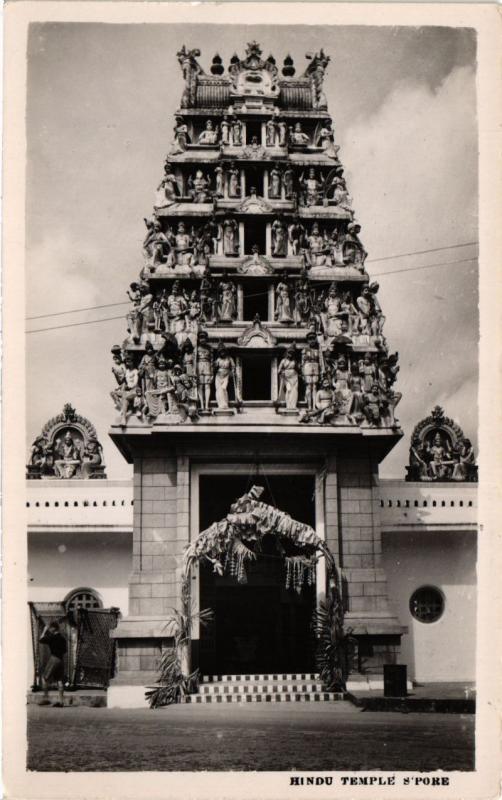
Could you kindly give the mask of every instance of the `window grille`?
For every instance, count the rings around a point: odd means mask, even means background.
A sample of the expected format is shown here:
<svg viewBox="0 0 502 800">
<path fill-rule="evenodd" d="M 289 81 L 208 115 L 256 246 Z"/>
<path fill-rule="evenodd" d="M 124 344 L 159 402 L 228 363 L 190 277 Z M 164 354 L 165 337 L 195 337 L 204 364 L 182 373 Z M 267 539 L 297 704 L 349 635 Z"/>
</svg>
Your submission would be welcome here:
<svg viewBox="0 0 502 800">
<path fill-rule="evenodd" d="M 436 621 L 442 616 L 445 604 L 443 595 L 436 587 L 426 586 L 416 590 L 411 597 L 409 605 L 412 616 L 419 621 L 425 623 L 431 623 Z"/>
</svg>

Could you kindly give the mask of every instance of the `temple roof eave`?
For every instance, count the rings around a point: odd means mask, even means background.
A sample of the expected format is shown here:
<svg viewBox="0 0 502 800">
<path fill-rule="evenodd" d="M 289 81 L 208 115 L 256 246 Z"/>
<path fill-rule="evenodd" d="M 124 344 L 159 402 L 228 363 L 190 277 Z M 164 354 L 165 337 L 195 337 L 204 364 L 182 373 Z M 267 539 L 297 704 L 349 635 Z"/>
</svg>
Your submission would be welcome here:
<svg viewBox="0 0 502 800">
<path fill-rule="evenodd" d="M 371 444 L 372 450 L 378 461 L 382 461 L 404 435 L 401 429 L 363 427 L 346 425 L 329 425 L 291 424 L 290 419 L 276 420 L 271 424 L 264 424 L 263 420 L 257 421 L 253 424 L 249 421 L 244 422 L 241 415 L 234 414 L 233 423 L 216 418 L 207 418 L 194 424 L 163 424 L 161 419 L 151 426 L 136 420 L 124 427 L 114 423 L 107 433 L 129 463 L 133 462 L 136 453 L 151 442 L 163 439 L 174 446 L 185 442 L 188 448 L 191 443 L 197 444 L 206 439 L 210 442 L 215 437 L 230 435 L 235 445 L 236 456 L 241 452 L 241 444 L 237 437 L 256 446 L 257 436 L 265 436 L 268 446 L 272 443 L 271 437 L 277 438 L 278 446 L 284 437 L 301 436 L 302 440 L 322 449 L 324 443 L 336 443 L 337 447 L 347 446 L 351 449 L 357 445 Z"/>
<path fill-rule="evenodd" d="M 179 217 L 197 217 L 206 218 L 219 210 L 229 212 L 238 217 L 247 218 L 251 216 L 276 216 L 280 211 L 307 219 L 318 219 L 351 220 L 353 216 L 351 212 L 334 205 L 322 206 L 297 207 L 293 201 L 266 201 L 271 206 L 270 210 L 264 210 L 240 209 L 241 199 L 237 201 L 227 200 L 217 201 L 215 209 L 212 203 L 204 203 L 182 202 L 163 207 L 154 207 L 156 215 L 160 218 Z"/>
<path fill-rule="evenodd" d="M 224 106 L 192 107 L 178 109 L 174 115 L 187 118 L 194 117 L 215 117 L 229 113 L 229 107 L 225 105 Z M 286 118 L 295 119 L 299 118 L 317 120 L 331 119 L 331 115 L 328 110 L 310 109 L 294 109 L 290 110 L 280 107 L 280 116 Z M 242 107 L 231 111 L 235 117 L 261 117 L 265 120 L 275 115 L 274 107 Z"/>
<path fill-rule="evenodd" d="M 266 167 L 276 162 L 292 163 L 299 166 L 324 166 L 331 167 L 340 166 L 340 162 L 336 159 L 329 156 L 319 149 L 314 152 L 289 152 L 284 148 L 271 148 L 266 151 L 266 156 L 255 157 L 243 155 L 242 149 L 230 146 L 225 148 L 215 147 L 206 147 L 195 145 L 188 149 L 168 156 L 169 162 L 173 164 L 205 164 L 212 165 L 218 162 L 231 160 L 243 165 L 249 163 L 255 166 L 258 165 Z"/>
</svg>

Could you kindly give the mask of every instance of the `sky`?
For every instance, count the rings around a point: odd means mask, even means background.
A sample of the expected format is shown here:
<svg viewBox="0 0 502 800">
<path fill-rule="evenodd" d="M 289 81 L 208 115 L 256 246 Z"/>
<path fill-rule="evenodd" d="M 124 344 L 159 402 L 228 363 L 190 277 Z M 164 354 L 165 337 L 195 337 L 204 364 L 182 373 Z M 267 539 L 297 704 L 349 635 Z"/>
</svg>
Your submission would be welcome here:
<svg viewBox="0 0 502 800">
<path fill-rule="evenodd" d="M 325 81 L 325 90 L 350 194 L 368 255 L 367 270 L 380 284 L 379 298 L 387 319 L 384 331 L 391 351 L 400 353 L 400 371 L 396 388 L 404 395 L 397 411 L 405 436 L 381 464 L 381 477 L 404 477 L 412 428 L 439 403 L 477 446 L 478 314 L 476 245 L 389 259 L 393 256 L 478 241 L 477 199 L 476 44 L 473 30 L 435 27 L 293 26 L 31 23 L 28 45 L 26 243 L 26 317 L 124 302 L 129 283 L 136 278 L 142 263 L 143 218 L 150 215 L 164 160 L 172 139 L 173 117 L 184 88 L 176 55 L 182 44 L 201 49 L 200 64 L 208 71 L 216 49 L 227 66 L 234 51 L 244 57 L 246 43 L 256 38 L 265 56 L 272 52 L 279 67 L 289 52 L 300 75 L 307 65 L 305 54 L 323 48 L 331 57 Z M 107 435 L 115 414 L 108 392 L 113 388 L 110 348 L 124 339 L 126 305 L 28 320 L 27 331 L 112 317 L 109 321 L 28 334 L 27 339 L 27 447 L 47 421 L 69 402 L 97 428 L 110 478 L 129 478 L 131 470 Z"/>
</svg>

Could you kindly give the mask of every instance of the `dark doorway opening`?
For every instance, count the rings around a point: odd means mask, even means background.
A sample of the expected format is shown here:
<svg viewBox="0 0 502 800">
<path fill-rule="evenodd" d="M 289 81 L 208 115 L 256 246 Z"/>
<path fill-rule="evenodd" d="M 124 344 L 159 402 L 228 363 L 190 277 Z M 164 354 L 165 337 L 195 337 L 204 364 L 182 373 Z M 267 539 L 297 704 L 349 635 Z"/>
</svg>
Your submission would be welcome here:
<svg viewBox="0 0 502 800">
<path fill-rule="evenodd" d="M 246 196 L 249 197 L 252 195 L 254 189 L 257 196 L 263 197 L 263 172 L 254 167 L 245 169 L 246 189 Z"/>
<path fill-rule="evenodd" d="M 243 285 L 243 319 L 246 321 L 253 321 L 257 313 L 262 321 L 268 321 L 269 317 L 269 308 L 268 285 L 265 281 L 253 280 L 252 282 Z"/>
<path fill-rule="evenodd" d="M 314 641 L 311 630 L 312 613 L 315 606 L 315 586 L 305 587 L 300 595 L 292 589 L 286 589 L 286 570 L 284 554 L 278 551 L 275 537 L 270 535 L 263 538 L 262 553 L 247 566 L 247 583 L 241 586 L 232 577 L 215 575 L 210 564 L 200 564 L 200 607 L 214 609 L 214 619 L 211 625 L 201 629 L 200 652 L 200 668 L 203 674 L 242 674 L 311 672 L 314 668 Z M 204 529 L 227 514 L 232 502 L 255 484 L 265 486 L 262 500 L 288 512 L 294 518 L 315 526 L 314 477 L 309 475 L 268 475 L 266 480 L 261 476 L 222 474 L 201 476 L 199 494 L 200 506 L 200 530 Z"/>
<path fill-rule="evenodd" d="M 266 254 L 266 224 L 264 220 L 259 218 L 246 218 L 244 225 L 244 247 L 246 255 L 252 255 L 253 251 L 252 248 L 256 245 L 258 249 L 258 253 L 262 255 Z"/>
<path fill-rule="evenodd" d="M 242 399 L 245 401 L 271 401 L 271 359 L 269 355 L 259 354 L 247 354 L 241 356 L 242 374 Z"/>
<path fill-rule="evenodd" d="M 253 138 L 256 138 L 258 144 L 261 145 L 262 143 L 262 128 L 260 120 L 246 120 L 246 141 L 247 145 L 251 145 L 253 142 Z"/>
</svg>

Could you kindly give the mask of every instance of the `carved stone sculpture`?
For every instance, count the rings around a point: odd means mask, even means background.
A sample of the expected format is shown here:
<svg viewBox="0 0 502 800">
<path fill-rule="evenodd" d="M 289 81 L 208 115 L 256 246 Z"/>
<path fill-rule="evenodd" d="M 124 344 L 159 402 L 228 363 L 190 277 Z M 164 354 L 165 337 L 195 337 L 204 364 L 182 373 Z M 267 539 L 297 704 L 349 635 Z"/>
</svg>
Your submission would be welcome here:
<svg viewBox="0 0 502 800">
<path fill-rule="evenodd" d="M 308 252 L 308 259 L 310 267 L 326 266 L 329 252 L 329 248 L 324 238 L 321 234 L 318 224 L 314 223 L 310 234 L 307 238 Z"/>
<path fill-rule="evenodd" d="M 351 388 L 351 373 L 346 359 L 343 355 L 338 358 L 333 377 L 333 385 L 335 390 L 335 394 L 338 404 L 340 413 L 349 415 L 352 409 L 352 404 L 353 396 Z"/>
<path fill-rule="evenodd" d="M 324 185 L 322 181 L 317 179 L 315 169 L 310 167 L 306 179 L 303 172 L 300 177 L 300 185 L 303 190 L 302 196 L 304 205 L 309 206 L 313 206 L 318 205 L 322 196 Z"/>
<path fill-rule="evenodd" d="M 184 152 L 187 148 L 187 146 L 190 142 L 188 127 L 181 116 L 175 116 L 174 141 L 174 145 L 171 150 L 171 154 L 174 155 L 180 152 Z"/>
<path fill-rule="evenodd" d="M 282 191 L 281 173 L 277 163 L 270 172 L 269 179 L 269 186 L 268 195 L 270 199 L 280 199 Z"/>
<path fill-rule="evenodd" d="M 323 327 L 323 332 L 326 337 L 331 337 L 338 336 L 341 332 L 342 314 L 340 297 L 338 294 L 336 284 L 332 283 L 329 288 L 328 295 L 324 301 L 323 305 L 324 307 L 322 315 Z"/>
<path fill-rule="evenodd" d="M 294 314 L 294 320 L 297 325 L 305 325 L 309 321 L 312 309 L 312 297 L 307 275 L 305 273 L 296 283 L 295 291 Z"/>
<path fill-rule="evenodd" d="M 157 418 L 160 414 L 167 412 L 169 407 L 169 398 L 172 394 L 174 390 L 172 382 L 170 370 L 168 368 L 168 360 L 160 353 L 157 359 L 157 367 L 154 376 L 153 386 L 145 392 L 145 400 L 147 408 L 147 415 L 153 419 Z"/>
<path fill-rule="evenodd" d="M 187 231 L 184 223 L 180 222 L 178 225 L 177 232 L 175 236 L 175 244 L 176 264 L 183 266 L 187 266 L 191 268 L 193 265 L 193 252 L 194 246 L 192 237 Z"/>
<path fill-rule="evenodd" d="M 134 402 L 137 397 L 137 388 L 142 389 L 139 385 L 139 375 L 138 371 L 134 366 L 133 356 L 127 355 L 125 359 L 125 364 L 124 383 L 120 391 L 121 403 L 121 409 L 120 422 L 122 426 L 126 425 L 129 416 L 136 411 Z"/>
<path fill-rule="evenodd" d="M 220 124 L 221 136 L 221 141 L 222 145 L 230 145 L 230 123 L 226 114 L 224 116 Z"/>
<path fill-rule="evenodd" d="M 288 238 L 291 245 L 291 250 L 293 255 L 299 255 L 305 244 L 305 228 L 297 216 L 293 223 L 289 226 L 288 233 Z"/>
<path fill-rule="evenodd" d="M 215 396 L 218 409 L 223 410 L 229 409 L 229 383 L 231 379 L 234 387 L 234 392 L 237 400 L 237 387 L 235 363 L 228 353 L 226 346 L 220 342 L 214 362 L 215 375 L 214 379 L 215 387 Z"/>
<path fill-rule="evenodd" d="M 174 335 L 180 347 L 186 338 L 186 318 L 188 311 L 188 304 L 187 299 L 181 288 L 179 281 L 175 280 L 172 285 L 171 292 L 168 296 L 166 301 L 167 311 L 167 317 L 168 327 L 165 328 Z"/>
<path fill-rule="evenodd" d="M 153 301 L 153 296 L 150 291 L 148 283 L 143 282 L 139 283 L 134 282 L 130 284 L 130 289 L 127 293 L 133 305 L 132 309 L 126 316 L 128 328 L 132 341 L 136 344 L 140 342 L 142 334 L 146 332 L 147 326 L 148 311 Z"/>
<path fill-rule="evenodd" d="M 474 472 L 474 468 L 476 464 L 476 459 L 473 447 L 469 439 L 464 438 L 461 442 L 456 454 L 458 459 L 453 466 L 452 476 L 452 480 L 457 481 L 464 481 L 468 480 Z"/>
<path fill-rule="evenodd" d="M 225 256 L 235 256 L 239 254 L 238 233 L 238 225 L 236 221 L 229 218 L 226 218 L 223 222 L 222 226 L 223 232 L 223 251 Z"/>
<path fill-rule="evenodd" d="M 200 56 L 200 50 L 196 49 L 188 50 L 187 51 L 185 44 L 177 54 L 178 60 L 182 70 L 183 78 L 185 82 L 185 88 L 181 100 L 181 108 L 192 107 L 195 105 L 196 98 L 197 76 L 204 73 L 202 69 L 195 59 Z"/>
<path fill-rule="evenodd" d="M 322 48 L 318 53 L 312 54 L 307 52 L 306 57 L 311 61 L 304 75 L 310 77 L 312 83 L 314 98 L 314 106 L 318 109 L 327 109 L 327 101 L 324 93 L 323 86 L 326 68 L 331 58 L 326 55 Z"/>
<path fill-rule="evenodd" d="M 56 439 L 54 447 L 54 472 L 57 477 L 69 479 L 73 478 L 80 466 L 82 461 L 82 453 L 80 449 L 77 445 L 69 431 L 67 431 L 63 439 Z"/>
<path fill-rule="evenodd" d="M 231 124 L 232 138 L 232 142 L 233 146 L 242 146 L 242 124 L 237 117 L 233 117 Z"/>
<path fill-rule="evenodd" d="M 328 377 L 322 379 L 320 387 L 315 391 L 313 405 L 304 412 L 300 419 L 300 423 L 316 422 L 319 424 L 329 424 L 335 419 L 339 412 L 338 404 L 333 390 Z"/>
<path fill-rule="evenodd" d="M 294 172 L 291 167 L 287 166 L 284 170 L 282 176 L 282 180 L 284 188 L 285 194 L 285 199 L 289 200 L 293 199 L 294 193 Z"/>
<path fill-rule="evenodd" d="M 151 342 L 147 342 L 145 346 L 145 353 L 142 357 L 138 366 L 138 371 L 141 387 L 144 392 L 153 388 L 155 383 L 156 361 L 155 351 Z"/>
<path fill-rule="evenodd" d="M 70 403 L 66 403 L 62 412 L 49 420 L 31 446 L 27 467 L 27 479 L 106 479 L 101 446 L 95 428 L 88 420 L 77 413 Z M 120 349 L 117 345 L 113 347 L 113 355 L 119 357 Z"/>
<path fill-rule="evenodd" d="M 276 139 L 278 136 L 277 126 L 276 121 L 272 118 L 267 120 L 265 128 L 266 132 L 266 147 L 274 147 L 276 144 Z"/>
<path fill-rule="evenodd" d="M 347 227 L 347 232 L 343 244 L 343 255 L 345 264 L 354 266 L 361 271 L 364 271 L 364 262 L 367 255 L 361 242 L 358 235 L 362 227 L 358 223 L 352 222 Z"/>
<path fill-rule="evenodd" d="M 288 127 L 286 123 L 283 119 L 279 119 L 277 124 L 278 142 L 278 146 L 282 147 L 286 147 L 287 143 Z"/>
<path fill-rule="evenodd" d="M 210 119 L 205 122 L 205 129 L 199 134 L 198 141 L 199 144 L 215 146 L 218 142 L 218 131 L 213 125 L 213 123 Z"/>
<path fill-rule="evenodd" d="M 272 224 L 271 228 L 272 234 L 272 256 L 277 257 L 285 257 L 287 254 L 287 233 L 285 224 L 281 219 L 276 219 Z"/>
<path fill-rule="evenodd" d="M 277 285 L 275 290 L 276 302 L 274 315 L 276 320 L 281 323 L 288 324 L 293 323 L 293 318 L 291 304 L 290 290 L 287 279 L 287 275 L 283 272 L 283 277 Z"/>
<path fill-rule="evenodd" d="M 231 322 L 237 317 L 237 291 L 234 283 L 225 276 L 223 276 L 219 284 L 219 320 L 222 322 Z"/>
<path fill-rule="evenodd" d="M 197 170 L 193 179 L 190 175 L 188 183 L 189 189 L 189 193 L 195 203 L 206 203 L 209 199 L 209 180 L 206 178 L 201 170 Z"/>
<path fill-rule="evenodd" d="M 300 122 L 297 122 L 294 127 L 295 128 L 290 128 L 290 143 L 294 146 L 305 146 L 310 144 L 310 137 L 302 131 L 302 126 Z"/>
<path fill-rule="evenodd" d="M 224 197 L 225 177 L 225 173 L 224 169 L 221 165 L 217 165 L 214 172 L 215 178 L 215 195 L 220 198 Z"/>
<path fill-rule="evenodd" d="M 236 167 L 235 163 L 232 163 L 228 172 L 228 194 L 229 198 L 237 198 L 241 196 L 240 171 Z"/>
<path fill-rule="evenodd" d="M 321 373 L 320 362 L 320 353 L 316 335 L 315 333 L 311 332 L 307 334 L 307 343 L 302 351 L 301 364 L 302 376 L 305 386 L 305 398 L 308 410 L 313 410 L 315 397 Z"/>
<path fill-rule="evenodd" d="M 378 426 L 386 412 L 388 407 L 388 402 L 379 389 L 378 383 L 373 382 L 369 389 L 365 389 L 365 376 L 363 376 L 363 385 L 362 412 L 368 423 L 372 426 Z"/>
<path fill-rule="evenodd" d="M 288 347 L 283 358 L 279 363 L 278 368 L 279 390 L 278 398 L 279 403 L 284 402 L 287 410 L 296 410 L 298 406 L 299 378 L 298 366 L 294 347 Z"/>
<path fill-rule="evenodd" d="M 200 409 L 208 414 L 209 410 L 211 387 L 213 380 L 213 363 L 212 350 L 209 344 L 207 332 L 201 331 L 198 337 L 196 356 L 196 372 L 198 391 Z"/>
</svg>

